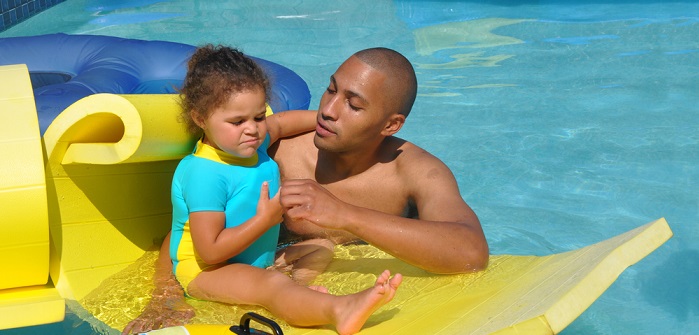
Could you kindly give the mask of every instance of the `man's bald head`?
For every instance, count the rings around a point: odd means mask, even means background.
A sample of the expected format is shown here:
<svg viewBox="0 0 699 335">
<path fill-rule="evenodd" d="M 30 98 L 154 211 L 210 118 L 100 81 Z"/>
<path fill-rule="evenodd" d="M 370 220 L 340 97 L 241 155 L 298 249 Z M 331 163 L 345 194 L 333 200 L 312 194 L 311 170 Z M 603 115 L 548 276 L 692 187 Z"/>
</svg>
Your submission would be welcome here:
<svg viewBox="0 0 699 335">
<path fill-rule="evenodd" d="M 411 110 L 417 94 L 417 80 L 414 70 L 410 61 L 401 54 L 391 49 L 380 47 L 362 50 L 354 54 L 358 59 L 375 69 L 386 74 L 387 80 L 386 94 L 397 99 L 400 103 L 397 107 L 397 112 L 407 117 Z"/>
</svg>

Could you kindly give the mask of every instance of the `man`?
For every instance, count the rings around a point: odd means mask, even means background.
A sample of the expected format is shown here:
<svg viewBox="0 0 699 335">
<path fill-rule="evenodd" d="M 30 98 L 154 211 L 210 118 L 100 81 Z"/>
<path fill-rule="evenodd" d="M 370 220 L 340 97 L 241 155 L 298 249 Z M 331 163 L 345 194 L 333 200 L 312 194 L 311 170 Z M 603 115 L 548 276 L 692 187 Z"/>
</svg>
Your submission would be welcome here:
<svg viewBox="0 0 699 335">
<path fill-rule="evenodd" d="M 411 64 L 404 56 L 387 48 L 373 48 L 357 52 L 345 61 L 330 78 L 329 86 L 320 101 L 316 131 L 281 141 L 270 153 L 280 166 L 282 181 L 280 200 L 285 210 L 285 225 L 290 235 L 303 239 L 323 237 L 339 243 L 363 240 L 406 262 L 431 272 L 443 274 L 471 272 L 484 269 L 488 262 L 488 246 L 476 215 L 461 197 L 454 175 L 443 162 L 415 145 L 394 136 L 401 128 L 412 107 L 417 91 L 417 81 Z M 159 295 L 162 299 L 154 299 L 141 316 L 126 327 L 124 333 L 135 332 L 186 322 L 194 313 L 184 303 L 178 291 L 168 295 Z M 167 258 L 161 256 L 159 269 L 168 270 Z M 174 292 L 170 290 L 156 288 L 160 292 Z"/>
</svg>

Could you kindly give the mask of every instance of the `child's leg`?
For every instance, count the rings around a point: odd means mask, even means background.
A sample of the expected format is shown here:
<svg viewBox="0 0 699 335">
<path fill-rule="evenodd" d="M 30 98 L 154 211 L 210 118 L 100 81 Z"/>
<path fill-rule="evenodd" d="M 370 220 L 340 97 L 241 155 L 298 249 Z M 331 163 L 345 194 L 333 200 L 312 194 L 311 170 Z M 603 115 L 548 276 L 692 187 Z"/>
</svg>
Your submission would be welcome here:
<svg viewBox="0 0 699 335">
<path fill-rule="evenodd" d="M 220 268 L 203 272 L 189 284 L 188 293 L 196 298 L 211 300 L 234 304 L 246 304 L 259 305 L 268 309 L 271 313 L 293 325 L 302 326 L 334 325 L 340 334 L 349 334 L 359 331 L 370 315 L 380 307 L 391 300 L 402 280 L 400 273 L 390 279 L 390 274 L 387 270 L 379 276 L 373 287 L 358 293 L 344 296 L 337 296 L 318 292 L 298 284 L 282 273 L 258 268 L 243 264 L 231 264 Z"/>
<path fill-rule="evenodd" d="M 334 243 L 326 239 L 310 239 L 289 246 L 279 252 L 275 261 L 274 267 L 283 272 L 290 272 L 293 280 L 300 284 L 307 285 L 321 273 L 324 271 L 332 260 L 333 256 Z"/>
</svg>

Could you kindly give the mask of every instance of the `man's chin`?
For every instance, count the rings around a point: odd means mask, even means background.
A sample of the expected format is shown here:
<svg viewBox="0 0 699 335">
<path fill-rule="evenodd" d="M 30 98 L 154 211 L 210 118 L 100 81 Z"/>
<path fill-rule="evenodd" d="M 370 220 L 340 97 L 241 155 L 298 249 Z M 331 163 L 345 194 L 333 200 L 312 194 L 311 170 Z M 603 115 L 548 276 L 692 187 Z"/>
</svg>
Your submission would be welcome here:
<svg viewBox="0 0 699 335">
<path fill-rule="evenodd" d="M 316 133 L 313 140 L 315 145 L 317 149 L 327 151 L 333 152 L 336 151 L 332 145 L 330 145 L 329 140 L 328 138 L 325 138 L 321 136 Z"/>
<path fill-rule="evenodd" d="M 317 134 L 317 131 L 314 135 L 313 140 L 315 146 L 320 149 L 324 146 L 323 143 L 324 145 L 323 141 L 324 139 Z"/>
</svg>

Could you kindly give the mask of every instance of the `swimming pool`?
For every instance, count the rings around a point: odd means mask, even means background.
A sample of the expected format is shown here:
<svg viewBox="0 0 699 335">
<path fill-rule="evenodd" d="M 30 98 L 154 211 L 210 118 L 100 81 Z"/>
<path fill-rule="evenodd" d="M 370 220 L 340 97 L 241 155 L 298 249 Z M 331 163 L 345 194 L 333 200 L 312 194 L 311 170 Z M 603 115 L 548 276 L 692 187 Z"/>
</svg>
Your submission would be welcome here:
<svg viewBox="0 0 699 335">
<path fill-rule="evenodd" d="M 290 67 L 308 82 L 315 107 L 330 75 L 348 55 L 361 48 L 382 45 L 402 51 L 415 64 L 420 85 L 419 97 L 401 136 L 431 151 L 454 170 L 464 197 L 479 215 L 494 254 L 545 254 L 568 250 L 604 239 L 660 217 L 666 217 L 676 236 L 643 261 L 624 272 L 614 285 L 563 333 L 568 334 L 683 334 L 699 328 L 699 289 L 695 279 L 699 274 L 699 106 L 696 90 L 699 85 L 699 4 L 695 1 L 599 1 L 589 5 L 582 1 L 361 1 L 334 3 L 327 1 L 266 2 L 242 1 L 217 2 L 133 0 L 114 5 L 107 1 L 72 0 L 56 6 L 0 34 L 4 37 L 60 32 L 174 41 L 197 45 L 207 42 L 230 44 L 242 48 L 245 52 Z M 63 323 L 36 329 L 0 331 L 4 334 L 90 334 L 91 327 L 72 314 Z"/>
</svg>

